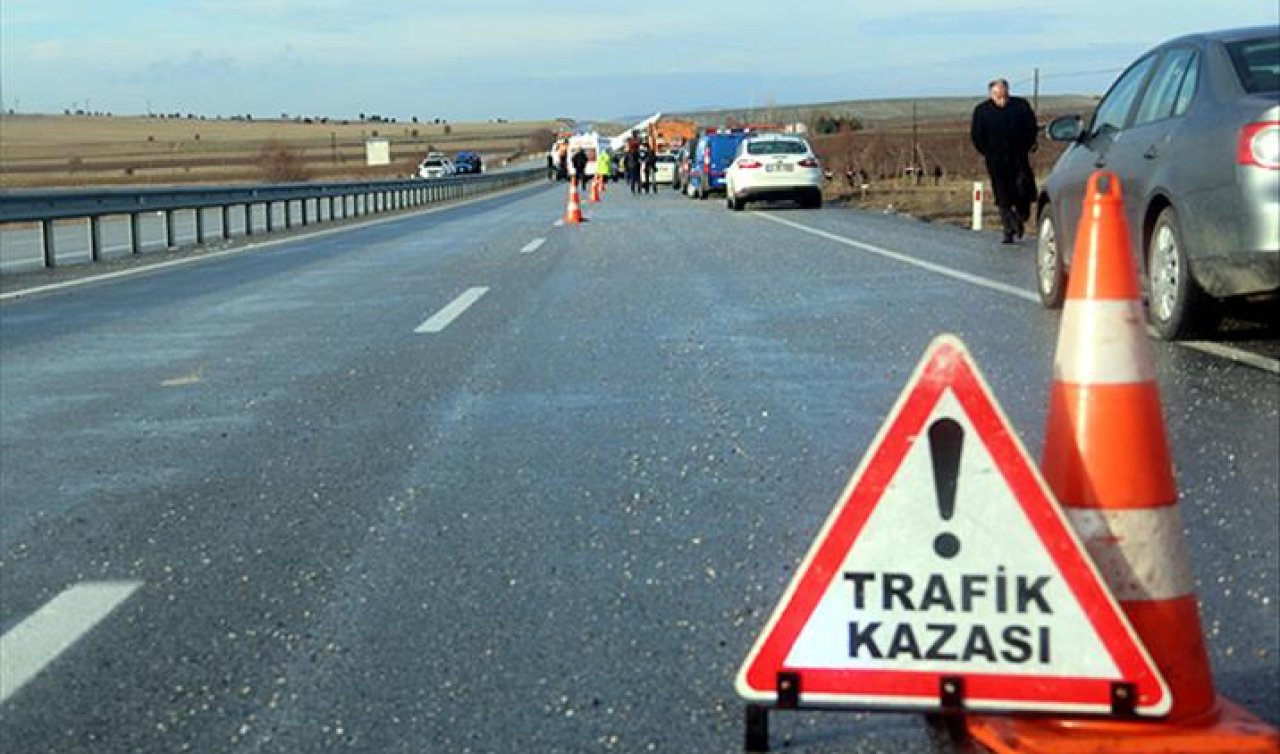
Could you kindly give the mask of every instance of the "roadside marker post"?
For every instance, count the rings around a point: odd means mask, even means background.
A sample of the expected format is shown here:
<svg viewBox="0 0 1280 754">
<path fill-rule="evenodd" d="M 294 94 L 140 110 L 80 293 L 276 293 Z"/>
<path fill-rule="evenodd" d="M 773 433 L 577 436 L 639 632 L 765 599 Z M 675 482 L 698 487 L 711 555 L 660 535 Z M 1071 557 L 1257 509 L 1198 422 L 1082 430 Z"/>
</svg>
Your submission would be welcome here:
<svg viewBox="0 0 1280 754">
<path fill-rule="evenodd" d="M 983 217 L 984 185 L 981 181 L 973 182 L 972 197 L 972 213 L 971 228 L 975 231 L 981 231 L 983 228 Z"/>
<path fill-rule="evenodd" d="M 957 713 L 976 711 L 1064 712 L 1132 718 L 1165 714 L 1172 702 L 1167 687 L 994 398 L 963 343 L 947 334 L 933 341 L 738 673 L 737 692 L 747 701 L 746 750 L 768 750 L 768 709 L 871 709 Z"/>
</svg>

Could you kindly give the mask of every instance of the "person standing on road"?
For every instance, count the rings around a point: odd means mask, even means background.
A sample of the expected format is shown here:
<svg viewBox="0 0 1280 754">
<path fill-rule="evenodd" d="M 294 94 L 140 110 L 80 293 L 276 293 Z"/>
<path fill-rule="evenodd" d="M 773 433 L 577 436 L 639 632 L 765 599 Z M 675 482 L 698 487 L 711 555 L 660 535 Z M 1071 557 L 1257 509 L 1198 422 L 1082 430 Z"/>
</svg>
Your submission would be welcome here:
<svg viewBox="0 0 1280 754">
<path fill-rule="evenodd" d="M 657 155 L 654 149 L 648 148 L 644 154 L 643 163 L 643 181 L 646 193 L 657 193 L 656 176 Z"/>
<path fill-rule="evenodd" d="M 598 153 L 596 172 L 602 182 L 607 183 L 610 178 L 612 170 L 612 158 L 610 154 L 607 150 L 602 150 Z"/>
<path fill-rule="evenodd" d="M 1008 244 L 1024 235 L 1026 222 L 1030 217 L 1030 208 L 1036 194 L 1035 179 L 1030 164 L 1029 153 L 1035 149 L 1038 128 L 1035 113 L 1027 100 L 1009 95 L 1007 80 L 999 77 L 988 84 L 989 99 L 974 108 L 971 126 L 971 140 L 978 152 L 983 155 L 1003 227 L 1003 243 Z"/>
<path fill-rule="evenodd" d="M 632 194 L 637 194 L 639 190 L 640 172 L 639 148 L 637 143 L 635 149 L 631 149 L 631 144 L 628 144 L 628 148 L 624 156 L 624 166 L 627 183 Z"/>
<path fill-rule="evenodd" d="M 650 156 L 649 146 L 643 143 L 639 145 L 637 152 L 637 160 L 639 187 L 640 193 L 649 193 L 649 187 L 647 167 Z"/>
<path fill-rule="evenodd" d="M 568 139 L 562 139 L 557 148 L 557 180 L 564 181 L 568 181 L 569 177 L 568 152 Z"/>
<path fill-rule="evenodd" d="M 586 168 L 589 160 L 585 150 L 580 148 L 575 148 L 572 154 L 571 159 L 575 179 L 580 188 L 585 186 Z"/>
</svg>

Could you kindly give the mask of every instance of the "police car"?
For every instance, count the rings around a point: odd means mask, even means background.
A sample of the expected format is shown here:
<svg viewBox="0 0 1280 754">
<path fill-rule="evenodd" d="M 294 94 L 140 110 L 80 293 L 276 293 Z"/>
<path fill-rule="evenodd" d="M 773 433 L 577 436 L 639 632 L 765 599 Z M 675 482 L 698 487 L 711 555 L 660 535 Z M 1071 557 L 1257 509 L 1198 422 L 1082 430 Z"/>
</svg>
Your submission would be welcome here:
<svg viewBox="0 0 1280 754">
<path fill-rule="evenodd" d="M 800 137 L 788 134 L 756 134 L 744 140 L 726 171 L 726 204 L 731 210 L 740 211 L 748 201 L 778 199 L 795 199 L 805 208 L 820 208 L 822 204 L 822 186 L 823 176 L 820 163 L 807 141 Z"/>
</svg>

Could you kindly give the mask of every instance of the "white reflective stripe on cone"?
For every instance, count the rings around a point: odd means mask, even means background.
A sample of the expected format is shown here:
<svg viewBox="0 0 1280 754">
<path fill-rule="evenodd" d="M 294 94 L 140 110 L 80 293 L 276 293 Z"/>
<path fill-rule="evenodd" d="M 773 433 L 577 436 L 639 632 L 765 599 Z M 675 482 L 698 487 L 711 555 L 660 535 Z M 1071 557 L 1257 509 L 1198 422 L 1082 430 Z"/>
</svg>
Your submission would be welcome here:
<svg viewBox="0 0 1280 754">
<path fill-rule="evenodd" d="M 1178 598 L 1193 593 L 1194 582 L 1177 505 L 1155 508 L 1131 509 L 1100 509 L 1066 508 L 1065 512 L 1115 598 L 1120 601 L 1163 600 Z"/>
<path fill-rule="evenodd" d="M 1154 381 L 1154 359 L 1146 331 L 1144 313 L 1140 302 L 1132 300 L 1082 300 L 1070 299 L 1065 302 L 1055 360 L 1055 379 L 1067 383 L 1091 385 L 1112 384 L 1127 384 Z"/>
</svg>

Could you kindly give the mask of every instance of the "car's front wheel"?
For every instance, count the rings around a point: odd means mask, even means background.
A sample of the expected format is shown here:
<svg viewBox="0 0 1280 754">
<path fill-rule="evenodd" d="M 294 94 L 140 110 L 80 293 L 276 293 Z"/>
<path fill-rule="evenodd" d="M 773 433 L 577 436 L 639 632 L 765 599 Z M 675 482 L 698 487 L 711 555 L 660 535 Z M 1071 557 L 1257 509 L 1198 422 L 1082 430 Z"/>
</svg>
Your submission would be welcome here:
<svg viewBox="0 0 1280 754">
<path fill-rule="evenodd" d="M 1056 230 L 1056 222 L 1050 205 L 1046 205 L 1041 211 L 1037 239 L 1036 265 L 1038 293 L 1043 306 L 1048 309 L 1057 309 L 1062 307 L 1065 295 L 1066 281 L 1065 266 Z"/>
<path fill-rule="evenodd" d="M 1200 287 L 1191 274 L 1187 252 L 1176 212 L 1173 207 L 1166 207 L 1157 218 L 1149 239 L 1147 252 L 1148 318 L 1160 337 L 1166 340 L 1176 340 L 1213 327 L 1217 319 L 1215 303 Z"/>
</svg>

